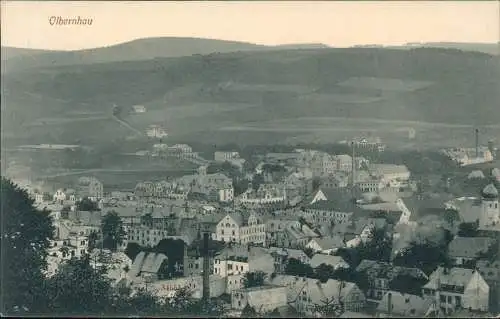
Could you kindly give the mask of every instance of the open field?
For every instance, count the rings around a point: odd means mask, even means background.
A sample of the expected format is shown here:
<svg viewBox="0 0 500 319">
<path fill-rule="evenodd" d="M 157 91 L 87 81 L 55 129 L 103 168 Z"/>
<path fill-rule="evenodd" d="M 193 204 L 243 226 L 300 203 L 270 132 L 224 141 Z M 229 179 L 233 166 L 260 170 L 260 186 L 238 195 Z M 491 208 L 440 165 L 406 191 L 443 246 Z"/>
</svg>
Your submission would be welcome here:
<svg viewBox="0 0 500 319">
<path fill-rule="evenodd" d="M 427 81 L 420 81 L 404 79 L 381 78 L 377 77 L 352 77 L 347 80 L 342 82 L 337 85 L 345 87 L 351 87 L 361 89 L 372 89 L 384 91 L 410 92 L 421 89 L 425 88 L 433 84 L 433 82 Z"/>
<path fill-rule="evenodd" d="M 307 105 L 312 103 L 317 104 L 332 104 L 336 103 L 359 104 L 364 104 L 376 102 L 381 101 L 382 97 L 369 96 L 365 96 L 353 94 L 331 93 L 333 94 L 319 93 L 314 93 L 306 95 L 299 97 L 300 101 Z"/>
<path fill-rule="evenodd" d="M 472 145 L 475 138 L 473 134 L 475 127 L 470 125 L 439 123 L 431 123 L 412 121 L 393 121 L 378 119 L 354 119 L 329 117 L 321 118 L 303 117 L 305 118 L 284 119 L 237 126 L 228 126 L 220 128 L 220 131 L 242 134 L 247 134 L 247 138 L 251 139 L 252 134 L 264 134 L 273 135 L 279 133 L 285 139 L 281 142 L 288 144 L 305 143 L 328 143 L 363 136 L 380 136 L 385 143 L 390 145 L 407 146 L 411 144 L 417 147 L 423 147 Z M 480 128 L 480 142 L 484 144 L 490 139 L 500 140 L 500 125 L 488 125 Z M 408 131 L 411 127 L 416 133 L 416 137 L 413 141 L 408 139 Z"/>
</svg>

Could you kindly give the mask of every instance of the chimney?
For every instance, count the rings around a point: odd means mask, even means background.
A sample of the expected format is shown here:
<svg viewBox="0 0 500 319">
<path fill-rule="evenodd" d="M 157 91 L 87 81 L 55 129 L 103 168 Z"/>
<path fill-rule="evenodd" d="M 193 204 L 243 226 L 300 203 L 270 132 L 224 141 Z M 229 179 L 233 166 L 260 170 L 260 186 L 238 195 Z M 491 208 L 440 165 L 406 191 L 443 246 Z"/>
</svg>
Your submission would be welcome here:
<svg viewBox="0 0 500 319">
<path fill-rule="evenodd" d="M 203 236 L 203 249 L 202 253 L 203 259 L 203 289 L 202 291 L 203 293 L 202 297 L 205 302 L 209 301 L 210 295 L 210 284 L 209 279 L 210 273 L 209 250 L 209 233 L 204 231 Z"/>
<path fill-rule="evenodd" d="M 476 158 L 480 157 L 479 156 L 479 131 L 476 127 L 475 132 L 475 146 Z"/>
<path fill-rule="evenodd" d="M 352 196 L 354 199 L 354 191 L 356 180 L 355 173 L 356 175 L 355 158 L 355 143 L 353 140 L 352 145 L 352 152 L 351 167 L 352 181 L 351 190 Z"/>
<path fill-rule="evenodd" d="M 388 316 L 391 316 L 392 308 L 392 294 L 390 291 L 388 294 Z"/>
</svg>

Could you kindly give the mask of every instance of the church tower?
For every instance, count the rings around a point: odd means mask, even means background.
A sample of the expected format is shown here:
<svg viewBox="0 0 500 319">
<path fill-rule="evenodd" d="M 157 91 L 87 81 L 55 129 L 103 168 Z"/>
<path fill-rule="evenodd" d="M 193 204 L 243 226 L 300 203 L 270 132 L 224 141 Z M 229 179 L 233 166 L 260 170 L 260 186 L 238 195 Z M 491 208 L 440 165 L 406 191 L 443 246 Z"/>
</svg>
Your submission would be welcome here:
<svg viewBox="0 0 500 319">
<path fill-rule="evenodd" d="M 480 228 L 494 226 L 500 223 L 500 217 L 499 196 L 498 191 L 493 184 L 488 184 L 483 190 L 481 194 L 482 196 L 482 209 L 480 221 Z"/>
</svg>

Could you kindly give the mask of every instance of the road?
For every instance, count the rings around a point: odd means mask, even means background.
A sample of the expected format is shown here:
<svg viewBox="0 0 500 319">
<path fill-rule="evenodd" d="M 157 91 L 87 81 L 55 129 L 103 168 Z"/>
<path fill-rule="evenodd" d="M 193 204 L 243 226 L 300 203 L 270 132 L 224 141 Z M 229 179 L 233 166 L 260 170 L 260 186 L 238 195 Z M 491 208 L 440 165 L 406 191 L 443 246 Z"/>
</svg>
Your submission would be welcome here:
<svg viewBox="0 0 500 319">
<path fill-rule="evenodd" d="M 130 124 L 120 119 L 114 115 L 112 115 L 112 118 L 120 124 L 125 127 L 131 130 L 135 133 L 139 135 L 145 135 L 144 133 L 131 126 Z"/>
</svg>

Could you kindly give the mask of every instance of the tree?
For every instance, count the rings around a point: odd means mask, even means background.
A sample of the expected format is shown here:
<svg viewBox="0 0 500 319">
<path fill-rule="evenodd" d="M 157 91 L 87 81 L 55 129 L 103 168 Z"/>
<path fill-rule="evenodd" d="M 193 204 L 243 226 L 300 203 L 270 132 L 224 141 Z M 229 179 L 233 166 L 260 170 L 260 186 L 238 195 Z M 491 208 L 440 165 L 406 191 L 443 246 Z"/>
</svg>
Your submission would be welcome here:
<svg viewBox="0 0 500 319">
<path fill-rule="evenodd" d="M 307 264 L 302 263 L 300 260 L 293 258 L 289 258 L 285 267 L 285 274 L 289 275 L 305 277 L 311 277 L 315 274 L 311 266 Z"/>
<path fill-rule="evenodd" d="M 428 275 L 432 273 L 438 266 L 442 265 L 446 266 L 452 264 L 448 257 L 446 247 L 429 242 L 419 243 L 412 242 L 408 248 L 397 255 L 393 261 L 394 265 L 406 267 L 413 267 L 418 268 L 425 272 Z"/>
<path fill-rule="evenodd" d="M 264 183 L 264 178 L 262 174 L 256 174 L 253 176 L 252 183 L 252 187 L 256 192 L 259 189 L 260 185 Z"/>
<path fill-rule="evenodd" d="M 0 242 L 2 254 L 2 309 L 3 314 L 25 313 L 36 313 L 44 309 L 46 302 L 46 295 L 44 291 L 44 277 L 43 272 L 47 267 L 46 258 L 47 254 L 46 250 L 49 246 L 49 240 L 53 238 L 54 228 L 48 211 L 38 211 L 33 205 L 34 201 L 29 196 L 26 191 L 20 188 L 9 180 L 2 177 L 1 182 L 0 210 L 1 216 L 1 235 Z"/>
<path fill-rule="evenodd" d="M 322 303 L 318 304 L 314 304 L 314 311 L 318 314 L 323 317 L 336 317 L 340 316 L 343 312 L 343 307 L 340 301 L 335 298 L 331 297 L 333 298 L 327 298 L 320 301 Z"/>
<path fill-rule="evenodd" d="M 162 306 L 159 298 L 150 292 L 143 288 L 140 288 L 132 295 L 128 292 L 114 296 L 111 308 L 112 308 L 111 313 L 119 315 L 128 316 L 132 314 L 139 316 L 155 316 L 162 314 L 168 313 L 168 309 Z"/>
<path fill-rule="evenodd" d="M 312 258 L 313 257 L 315 253 L 313 249 L 309 247 L 308 247 L 303 250 L 306 255 L 310 258 Z"/>
<path fill-rule="evenodd" d="M 318 190 L 319 190 L 321 183 L 321 181 L 319 177 L 314 177 L 312 181 L 312 191 L 314 192 Z"/>
<path fill-rule="evenodd" d="M 241 315 L 242 317 L 253 318 L 257 317 L 257 313 L 255 309 L 251 306 L 248 303 L 243 309 Z"/>
<path fill-rule="evenodd" d="M 476 222 L 465 223 L 461 223 L 459 226 L 459 228 L 458 235 L 462 237 L 476 237 L 478 234 L 478 230 L 479 224 L 476 220 Z"/>
<path fill-rule="evenodd" d="M 267 275 L 263 272 L 261 271 L 257 271 L 255 272 L 249 272 L 245 273 L 243 280 L 243 285 L 245 288 L 258 287 L 263 285 Z"/>
<path fill-rule="evenodd" d="M 394 278 L 390 281 L 389 286 L 391 290 L 407 294 L 417 295 L 420 296 L 422 291 L 422 287 L 428 282 L 424 277 L 417 278 L 408 274 L 400 274 Z"/>
<path fill-rule="evenodd" d="M 116 251 L 117 247 L 122 243 L 124 238 L 126 234 L 123 228 L 121 219 L 118 214 L 114 211 L 109 211 L 104 217 L 102 221 L 102 231 L 104 243 L 105 248 L 111 249 L 112 251 Z"/>
<path fill-rule="evenodd" d="M 76 203 L 76 206 L 79 211 L 98 211 L 100 210 L 97 203 L 91 200 L 87 197 L 83 198 L 83 199 Z"/>
<path fill-rule="evenodd" d="M 321 281 L 322 282 L 326 282 L 331 278 L 334 273 L 334 269 L 333 266 L 322 263 L 315 269 L 315 277 Z"/>
<path fill-rule="evenodd" d="M 46 290 L 49 300 L 47 309 L 49 313 L 57 313 L 63 315 L 103 315 L 110 310 L 112 292 L 110 282 L 110 280 L 104 277 L 105 269 L 94 269 L 90 264 L 89 257 L 79 259 L 73 258 L 60 268 L 57 273 L 46 281 Z"/>
<path fill-rule="evenodd" d="M 95 231 L 91 231 L 88 238 L 89 240 L 89 251 L 92 251 L 95 247 L 96 249 L 96 245 L 98 238 L 98 233 Z"/>
</svg>

